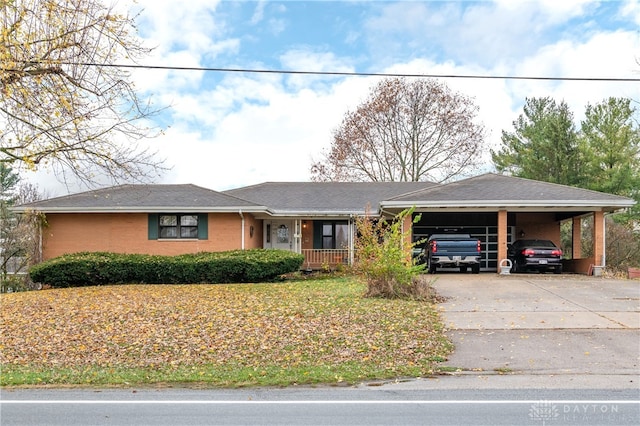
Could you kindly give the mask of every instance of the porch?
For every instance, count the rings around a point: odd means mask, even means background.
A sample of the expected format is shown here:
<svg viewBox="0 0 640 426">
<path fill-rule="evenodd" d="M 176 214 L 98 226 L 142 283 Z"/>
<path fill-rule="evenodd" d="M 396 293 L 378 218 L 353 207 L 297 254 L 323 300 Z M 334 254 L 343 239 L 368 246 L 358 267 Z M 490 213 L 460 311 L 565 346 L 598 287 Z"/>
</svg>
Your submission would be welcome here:
<svg viewBox="0 0 640 426">
<path fill-rule="evenodd" d="M 302 249 L 301 251 L 304 257 L 303 269 L 308 270 L 335 270 L 340 265 L 351 265 L 352 255 L 350 249 Z"/>
</svg>

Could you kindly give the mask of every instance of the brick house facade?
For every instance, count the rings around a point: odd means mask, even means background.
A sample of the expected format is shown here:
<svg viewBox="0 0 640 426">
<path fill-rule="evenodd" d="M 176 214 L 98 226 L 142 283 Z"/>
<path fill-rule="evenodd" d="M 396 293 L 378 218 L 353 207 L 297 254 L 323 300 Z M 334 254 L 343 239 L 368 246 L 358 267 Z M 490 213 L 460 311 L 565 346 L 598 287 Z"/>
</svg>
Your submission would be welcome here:
<svg viewBox="0 0 640 426">
<path fill-rule="evenodd" d="M 18 206 L 14 210 L 19 212 L 36 211 L 46 214 L 46 223 L 41 232 L 43 261 L 70 252 L 101 251 L 171 255 L 193 252 L 259 248 L 278 248 L 304 253 L 306 267 L 317 268 L 324 264 L 349 263 L 353 257 L 354 218 L 366 214 L 391 217 L 412 206 L 422 219 L 413 225 L 408 218 L 405 226 L 412 227 L 412 239 L 417 240 L 446 228 L 476 235 L 483 243 L 483 271 L 496 271 L 499 260 L 505 258 L 508 244 L 520 237 L 548 239 L 560 244 L 560 222 L 570 221 L 573 231 L 573 259 L 566 261 L 565 270 L 585 273 L 594 265 L 603 266 L 606 261 L 604 215 L 633 206 L 632 199 L 576 188 L 489 173 L 448 184 L 424 182 L 271 182 L 219 192 L 193 185 L 123 185 L 59 197 Z M 593 220 L 593 255 L 583 258 L 580 251 L 580 227 L 585 217 Z"/>
</svg>

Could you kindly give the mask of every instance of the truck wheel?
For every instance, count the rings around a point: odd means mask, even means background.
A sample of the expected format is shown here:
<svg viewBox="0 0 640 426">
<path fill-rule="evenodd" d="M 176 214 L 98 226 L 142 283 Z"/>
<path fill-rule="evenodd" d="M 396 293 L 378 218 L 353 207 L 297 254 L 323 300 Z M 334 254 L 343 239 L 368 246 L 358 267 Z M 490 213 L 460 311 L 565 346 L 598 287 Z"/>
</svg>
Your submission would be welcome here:
<svg viewBox="0 0 640 426">
<path fill-rule="evenodd" d="M 467 271 L 467 267 L 466 265 L 464 266 L 460 266 L 460 272 L 462 273 L 466 273 Z"/>
<path fill-rule="evenodd" d="M 430 265 L 429 263 L 429 273 L 434 274 L 436 273 L 436 269 L 437 269 L 436 265 L 431 263 Z"/>
<path fill-rule="evenodd" d="M 479 264 L 475 264 L 472 266 L 472 270 L 473 274 L 479 274 L 480 270 L 480 266 Z"/>
</svg>

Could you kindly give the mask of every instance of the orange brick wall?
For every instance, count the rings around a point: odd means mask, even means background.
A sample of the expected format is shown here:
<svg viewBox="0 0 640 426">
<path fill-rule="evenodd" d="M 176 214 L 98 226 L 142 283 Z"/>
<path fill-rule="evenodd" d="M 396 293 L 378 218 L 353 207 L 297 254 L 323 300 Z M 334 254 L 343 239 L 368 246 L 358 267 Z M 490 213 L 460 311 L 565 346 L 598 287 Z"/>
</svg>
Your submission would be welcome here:
<svg viewBox="0 0 640 426">
<path fill-rule="evenodd" d="M 554 213 L 518 213 L 516 217 L 516 234 L 518 237 L 521 231 L 525 232 L 525 239 L 548 239 L 559 245 L 561 243 L 560 238 L 560 223 L 556 221 Z"/>
<path fill-rule="evenodd" d="M 307 249 L 313 249 L 314 222 L 311 220 L 304 220 L 303 223 L 301 233 L 301 248 L 306 250 Z"/>
<path fill-rule="evenodd" d="M 566 272 L 571 272 L 584 274 L 588 274 L 591 266 L 594 265 L 594 257 L 587 257 L 589 258 L 573 259 L 563 260 L 564 270 Z"/>
<path fill-rule="evenodd" d="M 245 236 L 245 249 L 262 248 L 263 246 L 263 221 L 261 220 L 255 219 L 253 215 L 248 214 L 244 213 L 245 220 L 245 224 L 244 228 Z M 211 214 L 209 221 L 211 227 L 212 216 Z M 251 236 L 251 227 L 253 227 L 253 236 Z M 213 219 L 215 220 L 216 215 L 213 215 Z M 210 238 L 212 233 L 209 233 Z"/>
<path fill-rule="evenodd" d="M 221 251 L 241 248 L 241 238 L 242 224 L 241 217 L 236 213 L 208 214 L 208 240 L 148 240 L 148 214 L 139 213 L 122 213 L 104 214 L 98 213 L 80 214 L 47 214 L 47 226 L 43 228 L 43 260 L 49 259 L 64 254 L 85 251 L 105 251 L 123 253 L 140 253 L 166 255 L 173 255 L 204 251 Z M 252 215 L 245 213 L 245 248 L 262 248 L 262 220 L 256 220 Z M 253 237 L 250 236 L 250 226 L 254 227 Z"/>
<path fill-rule="evenodd" d="M 602 261 L 604 254 L 605 249 L 604 246 L 604 216 L 602 211 L 595 212 L 593 217 L 594 221 L 594 232 L 593 236 L 594 246 L 594 250 L 593 254 L 594 258 L 594 265 L 602 266 Z"/>
</svg>

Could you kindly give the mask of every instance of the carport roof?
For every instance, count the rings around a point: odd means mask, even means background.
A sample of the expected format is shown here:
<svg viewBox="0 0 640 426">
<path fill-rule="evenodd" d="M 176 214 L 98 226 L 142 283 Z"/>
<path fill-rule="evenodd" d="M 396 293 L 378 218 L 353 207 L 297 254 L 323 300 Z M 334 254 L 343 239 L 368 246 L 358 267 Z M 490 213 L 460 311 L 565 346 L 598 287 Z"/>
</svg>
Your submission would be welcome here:
<svg viewBox="0 0 640 426">
<path fill-rule="evenodd" d="M 474 208 L 499 208 L 504 207 L 523 208 L 562 207 L 587 209 L 616 210 L 634 205 L 635 201 L 629 198 L 574 187 L 491 173 L 474 177 L 397 196 L 381 203 L 383 208 L 404 208 L 414 206 L 418 208 Z"/>
</svg>

